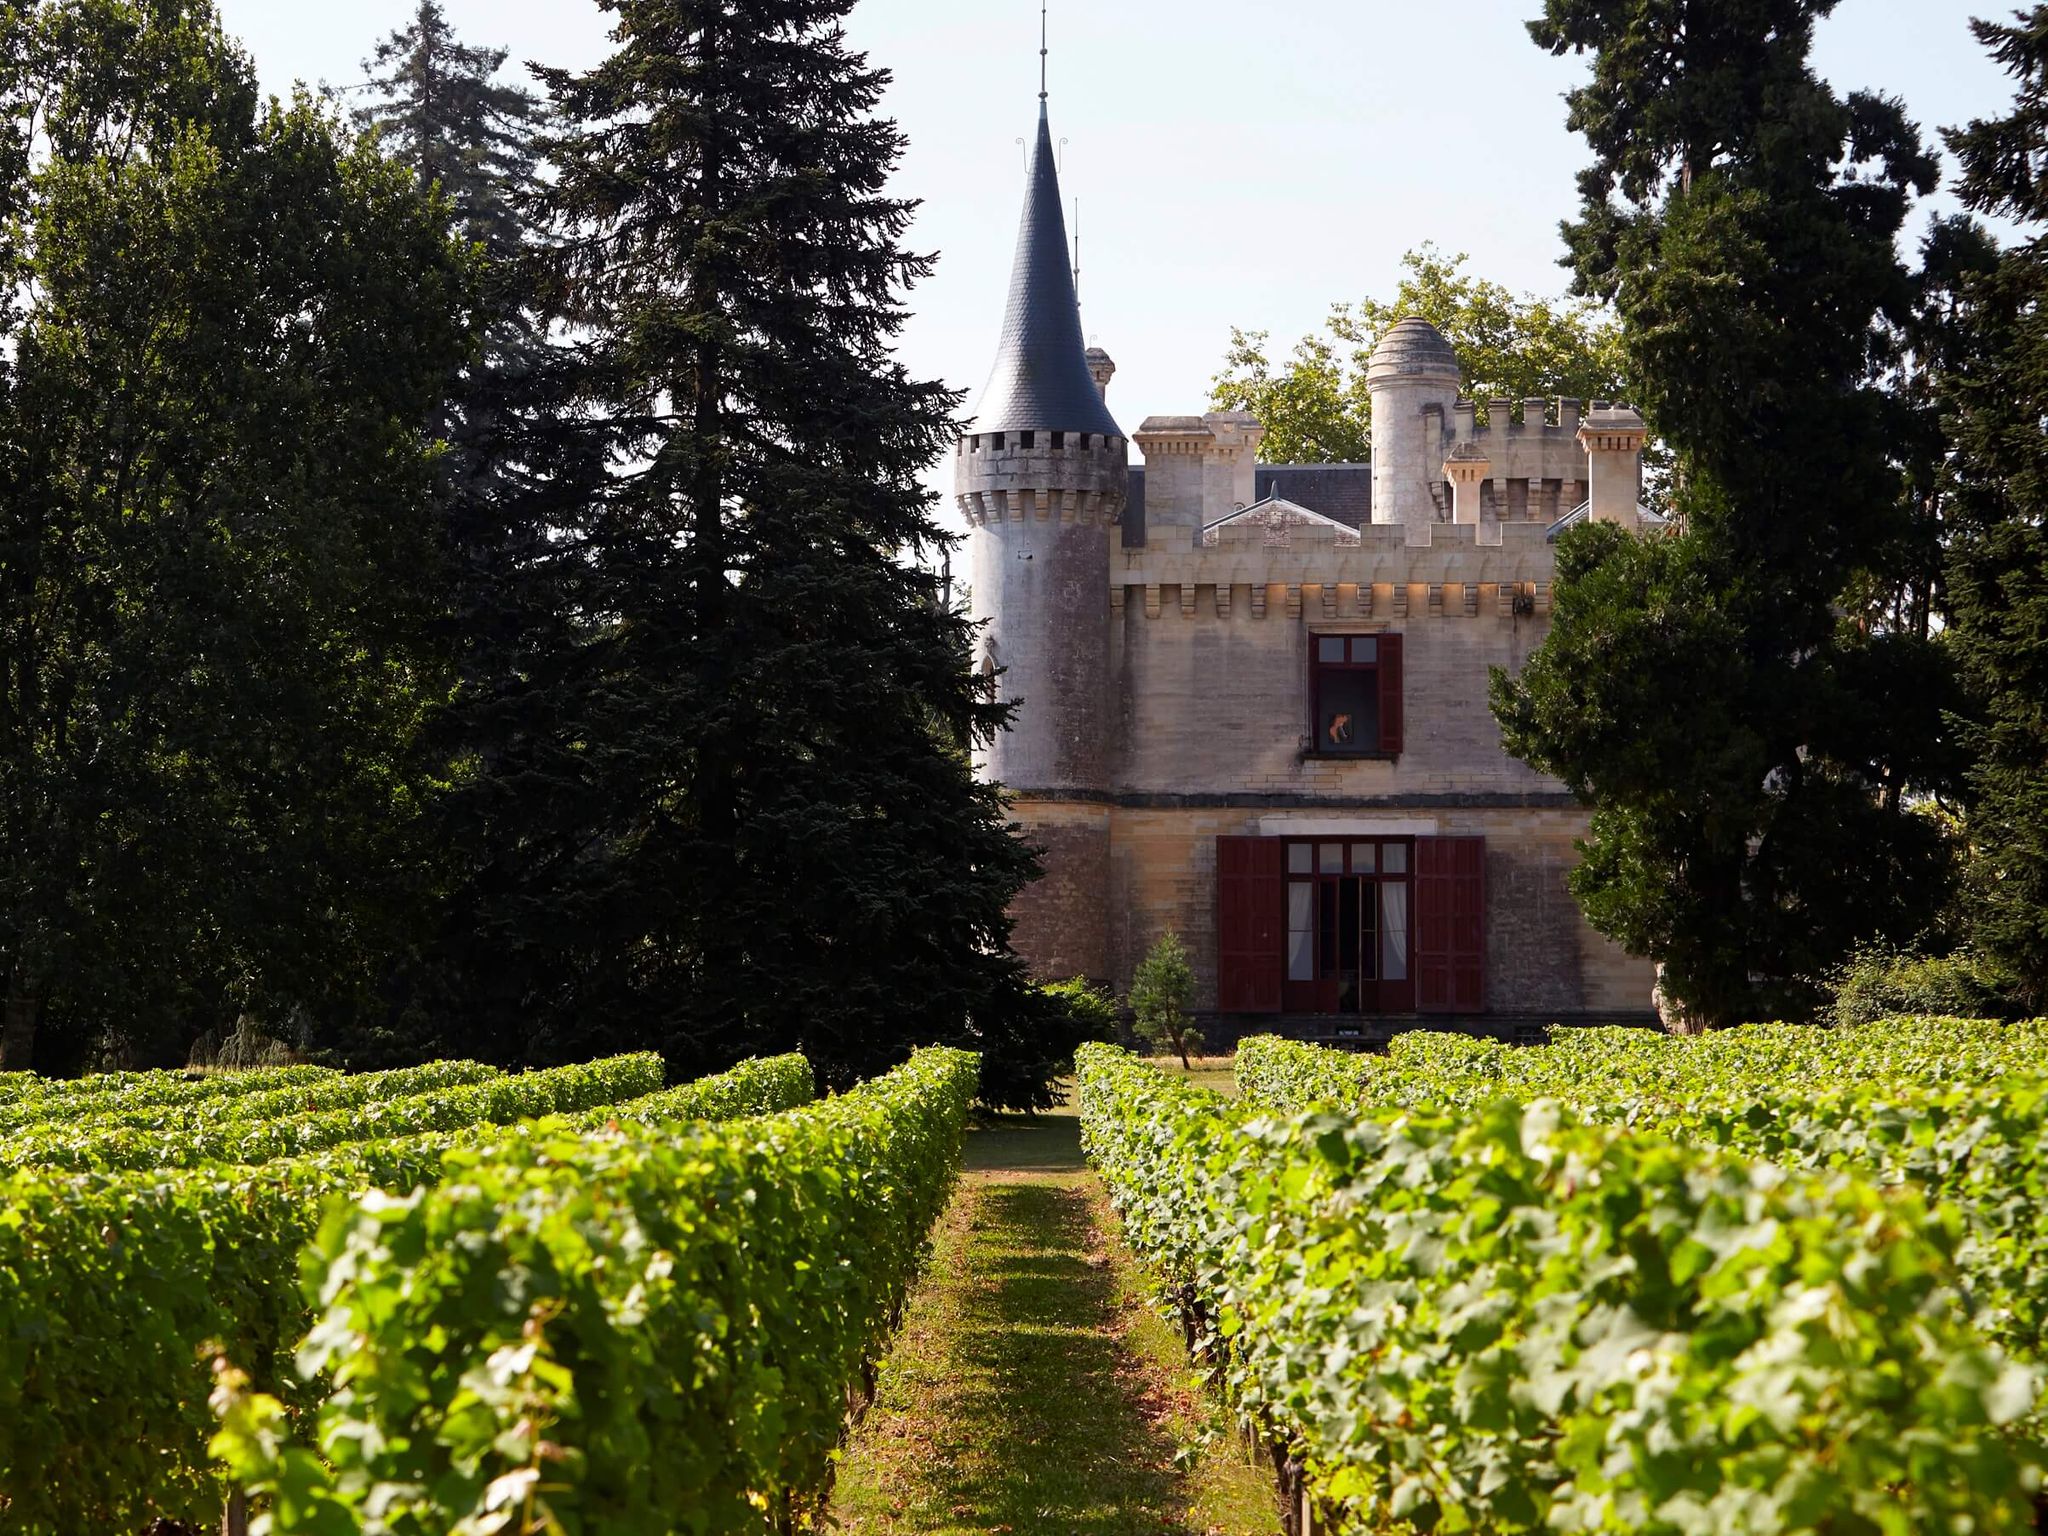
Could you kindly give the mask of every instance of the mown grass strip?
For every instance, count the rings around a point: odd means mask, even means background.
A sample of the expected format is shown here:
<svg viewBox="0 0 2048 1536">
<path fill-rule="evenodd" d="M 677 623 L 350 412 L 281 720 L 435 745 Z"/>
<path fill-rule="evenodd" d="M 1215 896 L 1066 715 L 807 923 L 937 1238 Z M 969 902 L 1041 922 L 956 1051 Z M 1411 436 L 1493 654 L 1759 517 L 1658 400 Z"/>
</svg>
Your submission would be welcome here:
<svg viewBox="0 0 2048 1536">
<path fill-rule="evenodd" d="M 1281 1529 L 1269 1476 L 1199 1387 L 1177 1335 L 1146 1306 L 1133 1262 L 1118 1238 L 1098 1179 L 1081 1168 L 1076 1124 L 1071 1114 L 1007 1120 L 970 1137 L 969 1171 L 937 1234 L 931 1266 L 908 1308 L 905 1329 L 881 1373 L 877 1398 L 847 1451 L 832 1512 L 853 1536 L 949 1536 L 1056 1531 L 1074 1536 L 1273 1536 Z"/>
</svg>

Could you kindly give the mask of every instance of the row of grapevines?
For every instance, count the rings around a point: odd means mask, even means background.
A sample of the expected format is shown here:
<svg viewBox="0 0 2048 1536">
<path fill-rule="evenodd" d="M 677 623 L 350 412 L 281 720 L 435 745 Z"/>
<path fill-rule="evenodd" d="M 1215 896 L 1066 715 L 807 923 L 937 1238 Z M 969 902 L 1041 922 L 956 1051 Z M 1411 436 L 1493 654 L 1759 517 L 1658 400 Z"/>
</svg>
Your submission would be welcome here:
<svg viewBox="0 0 2048 1536">
<path fill-rule="evenodd" d="M 381 1072 L 331 1076 L 306 1083 L 191 1103 L 162 1104 L 101 1112 L 91 1111 L 21 1127 L 0 1135 L 0 1167 L 134 1167 L 135 1148 L 172 1139 L 196 1147 L 221 1146 L 243 1131 L 267 1121 L 354 1109 L 364 1105 L 483 1082 L 501 1076 L 497 1068 L 470 1061 L 447 1061 Z"/>
<path fill-rule="evenodd" d="M 121 1130 L 45 1136 L 0 1149 L 0 1163 L 47 1168 L 102 1171 L 194 1167 L 208 1163 L 255 1164 L 349 1142 L 491 1123 L 506 1123 L 540 1114 L 572 1112 L 592 1105 L 617 1103 L 660 1088 L 664 1074 L 661 1059 L 651 1052 L 580 1066 L 504 1077 L 470 1062 L 410 1070 L 416 1084 L 401 1095 L 311 1114 L 278 1114 L 251 1121 L 233 1117 L 155 1131 Z M 450 1086 L 427 1087 L 438 1079 L 453 1078 Z"/>
<path fill-rule="evenodd" d="M 201 1104 L 209 1101 L 332 1080 L 342 1075 L 330 1068 L 298 1065 L 284 1067 L 235 1069 L 200 1075 L 167 1071 L 102 1075 L 79 1079 L 50 1079 L 18 1073 L 19 1082 L 0 1087 L 0 1129 L 56 1118 L 127 1111 L 160 1105 Z"/>
<path fill-rule="evenodd" d="M 318 1410 L 317 1452 L 288 1434 L 278 1404 L 228 1381 L 217 1398 L 225 1423 L 217 1447 L 278 1532 L 602 1531 L 607 1536 L 720 1536 L 806 1529 L 824 1494 L 854 1387 L 896 1319 L 925 1239 L 950 1190 L 978 1071 L 972 1054 L 935 1048 L 873 1083 L 788 1114 L 681 1133 L 629 1124 L 601 1136 L 482 1143 L 450 1154 L 448 1180 L 408 1199 L 374 1195 L 330 1214 L 309 1256 L 308 1283 L 323 1309 L 299 1358 L 306 1374 L 331 1373 L 338 1386 Z"/>
<path fill-rule="evenodd" d="M 1386 1058 L 1363 1057 L 1266 1037 L 1241 1044 L 1238 1081 L 1250 1100 L 1286 1114 L 1324 1103 L 1471 1111 L 1495 1100 L 1559 1099 L 1578 1116 L 1805 1170 L 1852 1168 L 1890 1183 L 1909 1182 L 1956 1207 L 1965 1223 L 1958 1258 L 1979 1323 L 1992 1339 L 2026 1360 L 2048 1361 L 2048 1228 L 2039 1215 L 2048 1199 L 2048 1077 L 2037 1064 L 2038 1027 L 1962 1021 L 1902 1020 L 1832 1032 L 1771 1025 L 1688 1041 L 1641 1032 L 1561 1032 L 1552 1046 L 1518 1051 L 1442 1035 L 1401 1037 Z"/>
<path fill-rule="evenodd" d="M 614 1106 L 594 1102 L 575 1116 L 513 1127 L 486 1125 L 359 1142 L 255 1167 L 216 1166 L 171 1172 L 70 1175 L 24 1172 L 0 1179 L 0 1529 L 23 1536 L 68 1536 L 88 1530 L 136 1531 L 158 1515 L 207 1526 L 221 1509 L 220 1477 L 205 1453 L 213 1427 L 205 1356 L 219 1347 L 307 1407 L 319 1389 L 299 1382 L 289 1362 L 311 1316 L 300 1283 L 301 1255 L 329 1198 L 372 1188 L 410 1189 L 439 1179 L 446 1153 L 465 1139 L 539 1137 L 602 1127 L 611 1115 L 668 1116 L 676 1120 L 768 1113 L 806 1102 L 813 1095 L 810 1067 L 800 1056 L 785 1056 Z M 535 1115 L 554 1104 L 563 1083 L 604 1083 L 607 1063 L 505 1078 L 527 1089 Z"/>
<path fill-rule="evenodd" d="M 1626 1531 L 1648 1536 L 2026 1530 L 2034 1451 L 2002 1430 L 2032 1404 L 2035 1378 L 1980 1340 L 1951 1289 L 1952 1215 L 1845 1174 L 1786 1176 L 1718 1151 L 1571 1122 L 1556 1107 L 1499 1101 L 1473 1114 L 1321 1112 L 1281 1120 L 1173 1079 L 1110 1047 L 1087 1046 L 1079 1070 L 1084 1146 L 1106 1179 L 1132 1242 L 1214 1344 L 1227 1389 L 1292 1454 L 1332 1530 Z"/>
</svg>

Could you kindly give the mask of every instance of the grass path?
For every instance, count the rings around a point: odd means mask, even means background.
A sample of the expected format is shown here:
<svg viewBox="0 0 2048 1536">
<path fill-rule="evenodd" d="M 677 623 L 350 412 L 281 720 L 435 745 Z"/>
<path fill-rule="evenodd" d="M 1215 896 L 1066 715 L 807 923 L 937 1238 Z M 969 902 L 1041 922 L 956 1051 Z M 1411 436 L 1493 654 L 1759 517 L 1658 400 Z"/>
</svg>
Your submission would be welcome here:
<svg viewBox="0 0 2048 1536">
<path fill-rule="evenodd" d="M 1147 1308 L 1133 1260 L 1119 1238 L 1098 1178 L 1083 1165 L 1072 1108 L 1032 1119 L 1013 1117 L 970 1133 L 962 1184 L 934 1236 L 935 1253 L 881 1373 L 876 1400 L 848 1448 L 832 1510 L 843 1529 L 859 1536 L 1024 1536 L 1278 1536 L 1281 1526 L 1269 1475 L 1227 1425 L 1194 1376 L 1175 1332 Z"/>
</svg>

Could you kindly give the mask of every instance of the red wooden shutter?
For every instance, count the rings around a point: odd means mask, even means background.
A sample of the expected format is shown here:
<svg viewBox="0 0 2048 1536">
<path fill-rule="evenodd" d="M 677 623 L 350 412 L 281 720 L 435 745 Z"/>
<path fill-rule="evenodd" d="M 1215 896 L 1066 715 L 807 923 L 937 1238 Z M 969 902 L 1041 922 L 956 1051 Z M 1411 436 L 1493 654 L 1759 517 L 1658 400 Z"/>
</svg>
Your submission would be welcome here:
<svg viewBox="0 0 2048 1536">
<path fill-rule="evenodd" d="M 1427 1013 L 1479 1013 L 1485 1010 L 1484 963 L 1485 841 L 1481 837 L 1417 838 L 1415 847 L 1416 953 L 1417 1009 Z"/>
<path fill-rule="evenodd" d="M 1283 845 L 1279 839 L 1248 837 L 1217 838 L 1217 903 L 1218 1009 L 1223 1012 L 1270 1013 L 1280 1012 L 1283 974 Z"/>
<path fill-rule="evenodd" d="M 1398 634 L 1382 634 L 1378 640 L 1379 727 L 1379 751 L 1397 754 L 1403 750 L 1404 723 L 1403 700 L 1403 658 L 1402 637 Z"/>
</svg>

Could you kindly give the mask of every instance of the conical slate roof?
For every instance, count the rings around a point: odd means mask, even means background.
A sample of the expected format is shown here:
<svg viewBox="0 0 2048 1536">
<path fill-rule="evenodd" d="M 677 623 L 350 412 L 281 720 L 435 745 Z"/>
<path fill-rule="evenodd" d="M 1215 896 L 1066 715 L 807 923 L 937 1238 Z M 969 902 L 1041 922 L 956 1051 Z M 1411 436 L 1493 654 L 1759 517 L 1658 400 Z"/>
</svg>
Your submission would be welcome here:
<svg viewBox="0 0 2048 1536">
<path fill-rule="evenodd" d="M 1073 278 L 1054 153 L 1045 106 L 1042 101 L 1036 143 L 1033 149 L 1002 334 L 996 362 L 967 431 L 974 433 L 1055 430 L 1123 436 L 1089 373 Z"/>
</svg>

